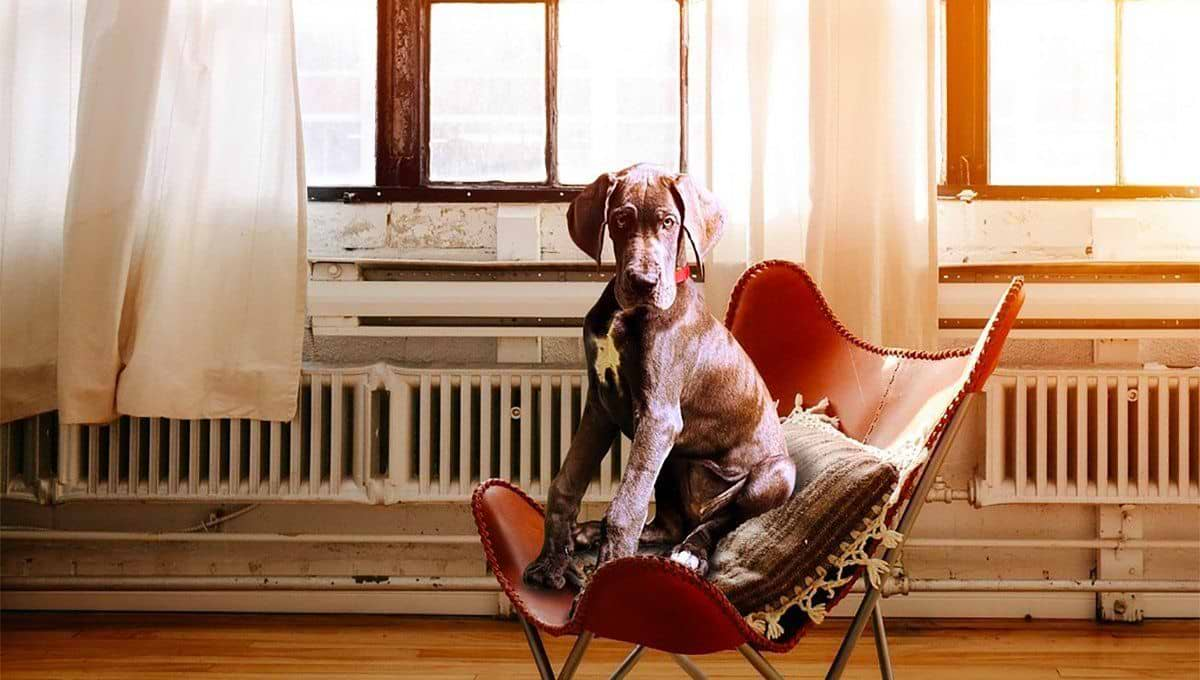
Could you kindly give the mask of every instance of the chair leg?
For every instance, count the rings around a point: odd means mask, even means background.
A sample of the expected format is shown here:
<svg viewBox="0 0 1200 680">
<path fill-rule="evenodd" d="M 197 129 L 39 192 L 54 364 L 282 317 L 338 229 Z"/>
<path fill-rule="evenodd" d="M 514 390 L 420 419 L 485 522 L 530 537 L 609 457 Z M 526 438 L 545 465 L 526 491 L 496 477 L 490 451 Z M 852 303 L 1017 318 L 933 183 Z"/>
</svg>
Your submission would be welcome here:
<svg viewBox="0 0 1200 680">
<path fill-rule="evenodd" d="M 826 680 L 839 680 L 869 617 L 874 609 L 880 597 L 880 592 L 868 584 L 862 601 L 843 639 L 836 656 L 826 676 Z"/>
<path fill-rule="evenodd" d="M 541 680 L 555 680 L 555 676 L 540 635 L 536 628 L 523 617 L 518 616 L 528 643 Z"/>
<path fill-rule="evenodd" d="M 633 649 L 627 656 L 621 664 L 610 676 L 610 680 L 620 680 L 628 675 L 639 660 L 646 648 L 642 645 L 636 645 Z"/>
<path fill-rule="evenodd" d="M 518 616 L 530 648 L 539 675 L 542 680 L 557 680 L 538 630 L 523 617 Z M 570 680 L 574 675 L 580 664 L 588 646 L 594 635 L 584 630 L 577 638 L 557 677 L 558 680 Z M 630 663 L 629 668 L 634 664 Z"/>
<path fill-rule="evenodd" d="M 742 654 L 761 676 L 767 680 L 783 680 L 783 676 L 756 650 L 746 643 L 737 647 L 738 651 Z"/>
<path fill-rule="evenodd" d="M 577 638 L 565 661 L 558 675 L 558 680 L 570 680 L 574 675 L 580 664 L 590 642 L 594 636 L 592 632 L 583 631 Z"/>
<path fill-rule="evenodd" d="M 674 660 L 687 675 L 694 680 L 706 680 L 707 676 L 688 656 L 681 654 L 670 654 Z"/>
<path fill-rule="evenodd" d="M 881 607 L 881 603 L 877 602 L 872 610 L 872 623 L 876 649 L 882 680 L 894 680 L 893 672 L 888 644 Z"/>
<path fill-rule="evenodd" d="M 909 535 L 938 473 L 970 409 L 970 404 L 978 395 L 968 394 L 966 400 L 960 405 L 930 456 L 922 468 L 910 500 L 905 506 L 896 530 L 903 536 Z M 839 680 L 866 623 L 867 616 L 873 614 L 881 596 L 881 592 L 868 583 L 862 602 L 826 676 L 826 680 Z M 900 547 L 886 549 L 882 558 L 890 565 L 895 563 Z M 883 666 L 881 652 L 881 665 L 886 679 L 891 677 L 890 659 L 887 665 Z M 882 635 L 882 625 L 879 629 Z"/>
</svg>

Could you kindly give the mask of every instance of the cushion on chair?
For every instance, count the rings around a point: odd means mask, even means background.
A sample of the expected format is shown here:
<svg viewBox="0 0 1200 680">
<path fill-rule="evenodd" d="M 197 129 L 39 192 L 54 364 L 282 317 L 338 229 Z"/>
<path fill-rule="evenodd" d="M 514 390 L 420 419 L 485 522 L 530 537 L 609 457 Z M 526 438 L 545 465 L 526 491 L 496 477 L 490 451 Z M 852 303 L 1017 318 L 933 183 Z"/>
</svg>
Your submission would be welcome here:
<svg viewBox="0 0 1200 680">
<path fill-rule="evenodd" d="M 871 556 L 881 541 L 891 544 L 899 537 L 883 523 L 887 511 L 894 503 L 900 479 L 922 459 L 920 445 L 884 451 L 849 438 L 836 428 L 836 421 L 821 414 L 823 403 L 809 410 L 799 408 L 783 422 L 789 452 L 797 464 L 796 489 L 787 503 L 740 525 L 716 546 L 707 578 L 720 589 L 758 632 L 776 640 L 810 620 L 820 623 L 827 607 L 837 600 L 860 568 L 867 568 L 873 582 L 888 569 L 884 562 Z"/>
</svg>

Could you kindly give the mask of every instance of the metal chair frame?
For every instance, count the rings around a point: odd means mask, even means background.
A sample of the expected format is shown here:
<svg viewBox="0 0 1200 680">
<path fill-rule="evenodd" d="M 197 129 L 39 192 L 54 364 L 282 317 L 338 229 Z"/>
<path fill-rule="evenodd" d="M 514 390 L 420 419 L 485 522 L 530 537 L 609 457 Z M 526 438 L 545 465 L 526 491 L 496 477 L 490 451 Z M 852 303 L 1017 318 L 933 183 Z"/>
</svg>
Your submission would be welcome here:
<svg viewBox="0 0 1200 680">
<path fill-rule="evenodd" d="M 880 603 L 881 592 L 868 582 L 860 605 L 846 633 L 826 675 L 826 680 L 839 680 L 866 625 L 869 617 L 872 621 L 875 645 L 882 680 L 893 680 L 894 676 Z M 917 519 L 929 492 L 973 401 L 979 394 L 969 392 L 960 404 L 920 472 L 914 490 L 903 511 L 897 529 L 904 537 L 908 536 Z M 518 615 L 542 680 L 570 680 L 575 674 L 593 637 L 592 633 L 585 631 L 578 636 L 559 672 L 555 674 L 537 628 Z M 760 675 L 768 680 L 783 680 L 783 675 L 757 650 L 748 644 L 742 644 L 737 649 Z M 624 678 L 640 659 L 646 648 L 637 644 L 610 677 L 614 679 Z M 693 680 L 707 677 L 687 655 L 671 654 L 673 659 Z M 903 544 L 903 540 L 899 546 L 886 550 L 883 557 L 889 565 L 896 565 Z"/>
</svg>

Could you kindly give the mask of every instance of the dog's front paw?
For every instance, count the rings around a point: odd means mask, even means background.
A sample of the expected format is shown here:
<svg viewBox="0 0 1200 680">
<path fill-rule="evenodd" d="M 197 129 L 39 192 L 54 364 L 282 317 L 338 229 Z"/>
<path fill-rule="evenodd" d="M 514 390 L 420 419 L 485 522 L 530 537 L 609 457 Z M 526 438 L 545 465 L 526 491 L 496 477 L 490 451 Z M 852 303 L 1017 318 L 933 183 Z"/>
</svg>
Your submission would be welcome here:
<svg viewBox="0 0 1200 680">
<path fill-rule="evenodd" d="M 528 565 L 524 572 L 523 577 L 527 584 L 555 589 L 563 589 L 566 583 L 565 575 L 570 563 L 568 555 L 564 552 L 549 552 L 543 551 L 534 562 Z"/>
<path fill-rule="evenodd" d="M 600 545 L 598 553 L 597 566 L 602 565 L 620 558 L 631 556 L 636 553 L 636 545 L 631 549 L 623 543 L 616 541 L 609 537 Z"/>
<path fill-rule="evenodd" d="M 623 529 L 616 529 L 610 522 L 598 552 L 598 564 L 601 565 L 614 560 L 635 555 L 637 551 L 637 535 Z"/>
<path fill-rule="evenodd" d="M 708 562 L 707 555 L 700 551 L 692 547 L 685 545 L 681 545 L 673 549 L 669 557 L 670 560 L 675 562 L 696 572 L 702 577 L 708 572 Z"/>
</svg>

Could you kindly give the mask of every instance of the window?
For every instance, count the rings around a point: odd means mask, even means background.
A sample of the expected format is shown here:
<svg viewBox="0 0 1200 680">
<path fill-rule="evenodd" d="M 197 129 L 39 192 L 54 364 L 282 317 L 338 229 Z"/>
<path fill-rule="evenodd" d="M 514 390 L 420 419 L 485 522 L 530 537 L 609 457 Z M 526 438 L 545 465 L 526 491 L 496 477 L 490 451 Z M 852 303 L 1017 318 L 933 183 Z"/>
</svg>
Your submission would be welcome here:
<svg viewBox="0 0 1200 680">
<path fill-rule="evenodd" d="M 309 184 L 347 185 L 371 185 L 375 181 L 376 21 L 375 0 L 295 0 L 294 8 L 298 79 L 301 99 L 307 175 Z"/>
<path fill-rule="evenodd" d="M 567 200 L 602 172 L 644 161 L 686 170 L 687 0 L 345 0 L 297 0 L 295 7 L 299 72 L 310 198 L 317 200 Z"/>
<path fill-rule="evenodd" d="M 943 181 L 939 193 L 946 196 L 1007 198 L 1200 197 L 1200 82 L 1194 73 L 1200 61 L 1200 3 L 1195 0 L 943 0 L 945 49 Z"/>
</svg>

